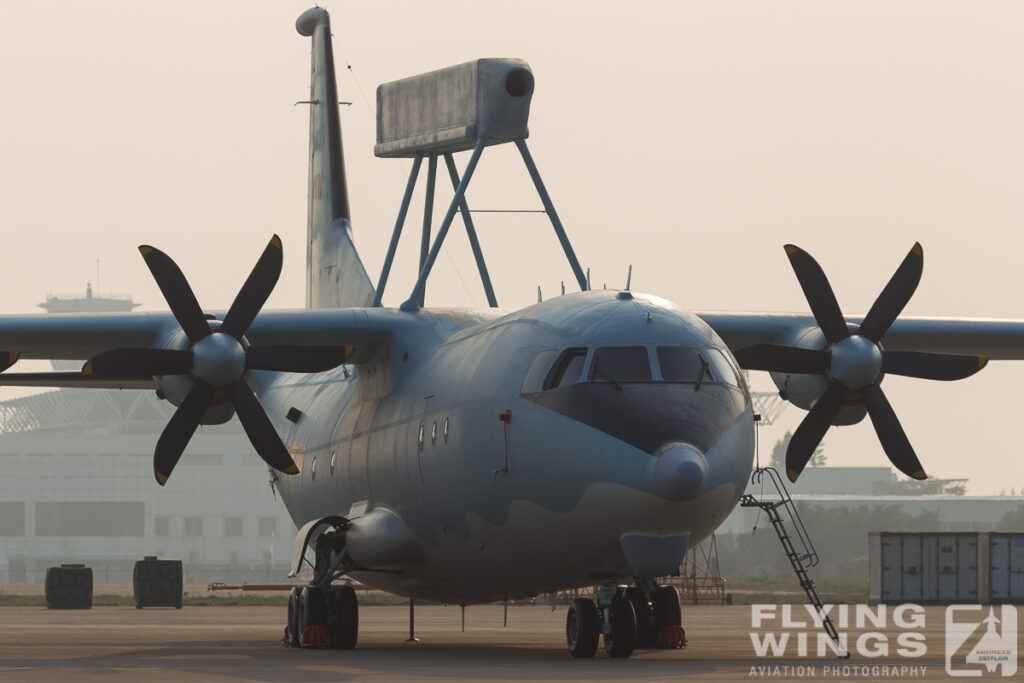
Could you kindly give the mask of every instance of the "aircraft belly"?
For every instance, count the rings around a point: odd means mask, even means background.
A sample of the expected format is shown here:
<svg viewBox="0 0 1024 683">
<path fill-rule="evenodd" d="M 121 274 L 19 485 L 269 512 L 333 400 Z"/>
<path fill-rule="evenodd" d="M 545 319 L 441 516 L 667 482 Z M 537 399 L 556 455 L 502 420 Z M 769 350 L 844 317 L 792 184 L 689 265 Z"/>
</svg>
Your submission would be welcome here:
<svg viewBox="0 0 1024 683">
<path fill-rule="evenodd" d="M 749 473 L 753 452 L 753 432 L 749 405 L 708 449 L 709 481 L 704 493 L 689 502 L 673 502 L 654 494 L 651 486 L 654 457 L 619 442 L 604 433 L 524 401 L 516 405 L 509 431 L 509 472 L 500 471 L 504 460 L 481 460 L 477 468 L 467 467 L 460 486 L 451 488 L 447 501 L 435 496 L 416 506 L 404 507 L 401 514 L 422 544 L 424 564 L 392 576 L 366 576 L 363 580 L 399 594 L 452 602 L 481 602 L 589 584 L 599 575 L 633 576 L 621 547 L 621 536 L 628 533 L 687 534 L 693 544 L 708 536 L 735 507 Z M 480 420 L 489 415 L 486 405 L 465 413 Z M 566 447 L 560 455 L 551 456 L 550 440 L 555 439 Z M 515 430 L 517 417 L 531 429 Z M 479 458 L 457 457 L 457 462 L 470 463 Z"/>
<path fill-rule="evenodd" d="M 472 517 L 469 524 L 474 528 L 488 528 L 486 546 L 482 546 L 473 538 L 460 538 L 447 533 L 438 547 L 424 547 L 425 562 L 418 569 L 388 575 L 372 572 L 358 573 L 359 580 L 400 595 L 456 603 L 486 602 L 593 584 L 597 576 L 634 576 L 621 549 L 620 535 L 640 530 L 650 531 L 665 527 L 665 520 L 675 520 L 673 528 L 692 529 L 691 538 L 705 537 L 713 528 L 711 519 L 725 519 L 740 494 L 732 484 L 724 484 L 689 503 L 675 503 L 616 484 L 598 483 L 588 488 L 578 505 L 569 513 L 557 513 L 525 500 L 514 501 L 508 511 L 508 522 L 502 526 L 487 525 L 486 520 Z M 640 511 L 650 524 L 644 524 L 633 514 Z"/>
</svg>

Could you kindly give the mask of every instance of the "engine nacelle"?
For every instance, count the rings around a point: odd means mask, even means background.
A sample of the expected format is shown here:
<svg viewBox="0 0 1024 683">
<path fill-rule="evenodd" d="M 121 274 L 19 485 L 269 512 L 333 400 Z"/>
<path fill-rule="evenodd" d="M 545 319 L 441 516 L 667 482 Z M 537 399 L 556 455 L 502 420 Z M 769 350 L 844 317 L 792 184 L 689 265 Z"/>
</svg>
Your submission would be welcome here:
<svg viewBox="0 0 1024 683">
<path fill-rule="evenodd" d="M 180 406 L 196 381 L 195 377 L 191 374 L 184 375 L 173 375 L 155 376 L 154 380 L 158 388 L 157 392 L 159 397 L 165 399 L 176 406 Z M 235 411 L 223 390 L 216 390 L 210 404 L 202 419 L 202 424 L 213 425 L 226 423 L 231 419 Z M 182 330 L 178 329 L 168 337 L 162 348 L 174 350 L 188 350 L 191 345 L 189 339 Z M 209 324 L 212 329 L 219 327 L 219 321 L 210 320 Z"/>
<path fill-rule="evenodd" d="M 809 410 L 828 387 L 830 381 L 825 375 L 791 374 L 771 372 L 770 376 L 778 388 L 781 397 L 804 410 Z M 853 393 L 839 413 L 834 424 L 839 425 L 851 425 L 860 422 L 867 415 L 867 410 L 858 395 Z M 818 327 L 803 330 L 791 341 L 785 345 L 818 350 L 825 349 L 827 345 L 824 335 Z"/>
</svg>

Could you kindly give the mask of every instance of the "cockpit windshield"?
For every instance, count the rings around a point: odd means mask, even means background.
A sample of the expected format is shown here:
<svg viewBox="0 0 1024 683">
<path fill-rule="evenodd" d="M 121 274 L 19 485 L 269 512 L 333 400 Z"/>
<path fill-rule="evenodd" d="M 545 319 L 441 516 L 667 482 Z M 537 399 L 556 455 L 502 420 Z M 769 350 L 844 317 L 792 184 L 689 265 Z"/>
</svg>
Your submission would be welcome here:
<svg viewBox="0 0 1024 683">
<path fill-rule="evenodd" d="M 737 371 L 720 350 L 712 348 L 708 350 L 708 359 L 714 370 L 717 381 L 737 387 L 740 386 L 740 378 Z"/>
<path fill-rule="evenodd" d="M 562 350 L 541 350 L 530 364 L 520 391 L 526 393 L 551 390 L 583 382 L 596 383 L 609 383 L 618 389 L 622 383 L 645 382 L 692 383 L 699 387 L 705 384 L 723 384 L 734 387 L 743 387 L 743 377 L 735 365 L 720 349 L 679 346 L 660 346 L 649 349 L 644 346 L 611 346 L 594 349 L 588 366 L 588 348 L 574 347 Z M 652 353 L 656 362 L 652 368 Z"/>
<path fill-rule="evenodd" d="M 657 348 L 657 355 L 662 377 L 665 381 L 682 382 L 697 382 L 702 369 L 705 364 L 698 349 L 693 347 L 668 347 L 662 346 Z"/>
<path fill-rule="evenodd" d="M 576 382 L 581 376 L 588 349 L 582 348 L 572 348 L 565 351 L 558 359 L 545 380 L 542 389 L 547 390 L 565 386 Z"/>
<path fill-rule="evenodd" d="M 646 348 L 638 345 L 628 347 L 607 347 L 599 348 L 595 351 L 594 358 L 589 375 L 589 380 L 595 382 L 614 382 L 647 381 L 652 379 L 650 364 Z"/>
</svg>

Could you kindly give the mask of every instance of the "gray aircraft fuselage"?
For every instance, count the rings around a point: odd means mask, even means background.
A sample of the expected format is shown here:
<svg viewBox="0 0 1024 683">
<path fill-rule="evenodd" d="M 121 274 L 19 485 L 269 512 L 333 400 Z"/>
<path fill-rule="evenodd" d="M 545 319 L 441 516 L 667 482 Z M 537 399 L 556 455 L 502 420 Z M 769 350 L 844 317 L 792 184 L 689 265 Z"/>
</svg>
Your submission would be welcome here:
<svg viewBox="0 0 1024 683">
<path fill-rule="evenodd" d="M 425 309 L 408 313 L 410 329 L 352 372 L 342 368 L 312 376 L 283 375 L 254 377 L 262 402 L 277 416 L 293 407 L 303 412 L 295 423 L 279 419 L 275 426 L 300 465 L 301 475 L 282 475 L 278 487 L 296 526 L 331 515 L 352 517 L 383 508 L 409 538 L 393 571 L 352 572 L 357 578 L 378 588 L 408 596 L 462 604 L 496 600 L 592 584 L 597 576 L 636 576 L 621 548 L 623 535 L 687 536 L 691 546 L 711 534 L 737 504 L 753 464 L 754 426 L 749 393 L 726 345 L 702 319 L 654 296 L 602 290 L 566 295 L 507 314 Z M 706 474 L 699 491 L 681 501 L 659 488 L 656 454 L 671 444 L 692 446 L 705 456 Z M 614 382 L 589 377 L 596 348 L 644 347 L 652 367 L 650 380 Z M 664 381 L 658 360 L 658 347 L 698 349 L 704 358 L 720 353 L 702 377 Z M 578 381 L 544 391 L 540 384 L 559 352 L 586 348 L 586 360 Z M 498 417 L 510 410 L 507 424 Z"/>
</svg>

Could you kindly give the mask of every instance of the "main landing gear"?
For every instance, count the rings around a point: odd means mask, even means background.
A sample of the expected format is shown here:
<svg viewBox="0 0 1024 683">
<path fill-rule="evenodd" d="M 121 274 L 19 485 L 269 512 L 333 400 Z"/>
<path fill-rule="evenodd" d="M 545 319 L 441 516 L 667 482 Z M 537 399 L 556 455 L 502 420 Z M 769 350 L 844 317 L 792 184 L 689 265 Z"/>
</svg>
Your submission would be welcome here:
<svg viewBox="0 0 1024 683">
<path fill-rule="evenodd" d="M 636 586 L 620 586 L 614 581 L 602 581 L 597 592 L 597 604 L 589 598 L 577 598 L 569 608 L 566 625 L 567 646 L 572 657 L 592 657 L 596 653 L 599 637 L 603 634 L 604 648 L 609 657 L 618 658 L 629 657 L 635 649 L 670 648 L 685 647 L 686 641 L 681 622 L 681 612 L 677 590 L 673 587 L 659 587 L 650 581 L 638 581 Z"/>
<path fill-rule="evenodd" d="M 331 582 L 348 570 L 342 528 L 322 533 L 315 542 L 316 556 L 313 581 L 308 586 L 295 586 L 289 595 L 287 621 L 282 642 L 286 647 L 301 647 L 351 649 L 355 647 L 358 635 L 358 605 L 355 592 L 351 586 L 332 586 Z"/>
<path fill-rule="evenodd" d="M 294 587 L 289 597 L 288 608 L 288 622 L 285 630 L 284 645 L 291 647 L 302 647 L 352 649 L 356 645 L 358 633 L 358 607 L 355 592 L 350 586 L 332 587 L 325 589 L 315 585 Z"/>
</svg>

